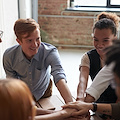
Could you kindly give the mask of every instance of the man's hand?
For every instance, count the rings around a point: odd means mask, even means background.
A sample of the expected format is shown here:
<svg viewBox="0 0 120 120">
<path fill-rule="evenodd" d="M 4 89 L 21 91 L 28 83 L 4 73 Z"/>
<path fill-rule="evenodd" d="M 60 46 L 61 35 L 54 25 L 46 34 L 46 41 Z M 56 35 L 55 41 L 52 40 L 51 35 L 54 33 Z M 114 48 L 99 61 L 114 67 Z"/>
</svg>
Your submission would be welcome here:
<svg viewBox="0 0 120 120">
<path fill-rule="evenodd" d="M 67 104 L 63 106 L 61 106 L 65 109 L 66 108 L 70 108 L 78 110 L 70 114 L 73 116 L 80 116 L 78 115 L 82 116 L 83 114 L 83 116 L 87 114 L 88 114 L 89 110 L 93 108 L 93 105 L 91 103 L 87 103 L 80 101 L 76 101 L 78 102 L 72 102 Z"/>
</svg>

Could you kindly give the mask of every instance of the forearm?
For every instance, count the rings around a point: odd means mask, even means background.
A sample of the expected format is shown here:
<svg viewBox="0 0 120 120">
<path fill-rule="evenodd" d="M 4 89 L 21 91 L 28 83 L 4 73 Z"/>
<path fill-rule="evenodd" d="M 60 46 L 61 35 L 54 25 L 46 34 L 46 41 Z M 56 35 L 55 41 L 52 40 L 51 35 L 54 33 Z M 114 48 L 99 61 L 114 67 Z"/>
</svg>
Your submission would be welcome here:
<svg viewBox="0 0 120 120">
<path fill-rule="evenodd" d="M 35 120 L 49 120 L 47 119 L 52 120 L 60 120 L 61 118 L 61 112 L 57 112 L 55 113 L 43 115 L 35 116 Z"/>
<path fill-rule="evenodd" d="M 62 118 L 62 120 L 68 117 L 70 117 L 72 112 L 77 111 L 74 109 L 64 109 L 62 110 L 61 110 L 51 114 L 43 115 L 35 116 L 35 120 L 49 120 L 47 119 L 52 120 L 61 120 Z"/>
<path fill-rule="evenodd" d="M 72 102 L 73 101 L 71 93 L 64 79 L 60 79 L 62 80 L 59 80 L 57 84 L 56 83 L 57 88 L 59 91 L 65 102 L 65 103 Z"/>
<path fill-rule="evenodd" d="M 56 112 L 53 110 L 45 110 L 41 108 L 37 108 L 36 106 L 36 115 L 41 115 L 50 114 Z"/>
<path fill-rule="evenodd" d="M 102 114 L 112 115 L 112 109 L 111 104 L 97 104 L 97 111 Z"/>
<path fill-rule="evenodd" d="M 84 101 L 85 93 L 85 91 L 87 87 L 88 80 L 89 72 L 89 68 L 84 66 L 82 66 L 80 70 L 79 83 L 77 89 L 77 100 L 76 98 L 77 101 L 80 100 Z"/>
<path fill-rule="evenodd" d="M 111 104 L 102 104 L 98 103 L 96 104 L 97 106 L 96 111 L 99 113 L 103 114 L 112 115 L 112 109 Z M 92 112 L 94 108 L 92 103 L 87 103 L 86 106 L 83 107 L 85 107 L 89 110 L 92 110 Z"/>
<path fill-rule="evenodd" d="M 81 79 L 78 85 L 77 90 L 77 100 L 76 98 L 77 101 L 80 100 L 84 101 L 85 93 L 86 87 L 87 89 L 87 84 L 86 80 L 81 78 Z"/>
</svg>

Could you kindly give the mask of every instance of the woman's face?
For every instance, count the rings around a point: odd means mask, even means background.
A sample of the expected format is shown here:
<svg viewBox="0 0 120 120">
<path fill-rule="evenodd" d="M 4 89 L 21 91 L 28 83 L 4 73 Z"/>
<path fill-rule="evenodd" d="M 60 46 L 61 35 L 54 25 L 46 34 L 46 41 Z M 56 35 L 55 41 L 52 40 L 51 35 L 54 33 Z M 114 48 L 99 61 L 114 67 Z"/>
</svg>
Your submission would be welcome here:
<svg viewBox="0 0 120 120">
<path fill-rule="evenodd" d="M 94 45 L 94 46 L 98 53 L 101 57 L 104 55 L 103 50 L 105 48 L 111 45 L 112 45 L 112 41 L 114 40 L 116 36 L 114 36 L 114 33 L 113 35 L 111 29 L 100 29 L 96 28 L 94 31 L 93 35 Z"/>
</svg>

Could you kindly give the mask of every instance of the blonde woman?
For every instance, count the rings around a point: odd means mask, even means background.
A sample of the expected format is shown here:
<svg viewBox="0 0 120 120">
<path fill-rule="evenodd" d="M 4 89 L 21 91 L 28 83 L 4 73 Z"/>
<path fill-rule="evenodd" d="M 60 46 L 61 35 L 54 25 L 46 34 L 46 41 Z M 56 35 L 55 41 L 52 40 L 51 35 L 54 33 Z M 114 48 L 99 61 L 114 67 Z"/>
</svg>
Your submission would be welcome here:
<svg viewBox="0 0 120 120">
<path fill-rule="evenodd" d="M 72 109 L 67 109 L 52 113 L 52 114 L 43 115 L 35 116 L 36 114 L 36 109 L 32 95 L 28 87 L 23 81 L 14 79 L 3 79 L 1 80 L 0 81 L 0 120 L 49 120 L 60 120 L 69 117 L 74 110 Z"/>
</svg>

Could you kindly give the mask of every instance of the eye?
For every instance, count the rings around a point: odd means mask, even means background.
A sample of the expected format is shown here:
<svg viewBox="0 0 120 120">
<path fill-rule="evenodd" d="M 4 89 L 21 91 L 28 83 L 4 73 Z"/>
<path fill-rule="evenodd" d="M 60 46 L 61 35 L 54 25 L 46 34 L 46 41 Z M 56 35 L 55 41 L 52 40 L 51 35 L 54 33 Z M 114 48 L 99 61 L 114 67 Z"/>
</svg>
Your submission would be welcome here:
<svg viewBox="0 0 120 120">
<path fill-rule="evenodd" d="M 93 38 L 94 41 L 99 41 L 95 38 Z"/>
<path fill-rule="evenodd" d="M 40 41 L 41 39 L 39 36 L 36 40 L 36 41 Z"/>
<path fill-rule="evenodd" d="M 27 43 L 31 43 L 32 41 L 32 39 L 28 39 L 27 42 Z"/>
<path fill-rule="evenodd" d="M 108 42 L 110 40 L 106 39 L 102 42 Z"/>
</svg>

